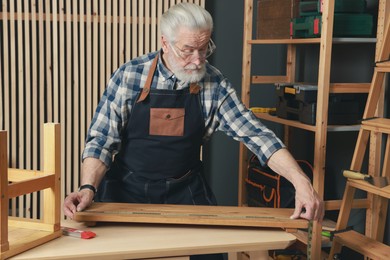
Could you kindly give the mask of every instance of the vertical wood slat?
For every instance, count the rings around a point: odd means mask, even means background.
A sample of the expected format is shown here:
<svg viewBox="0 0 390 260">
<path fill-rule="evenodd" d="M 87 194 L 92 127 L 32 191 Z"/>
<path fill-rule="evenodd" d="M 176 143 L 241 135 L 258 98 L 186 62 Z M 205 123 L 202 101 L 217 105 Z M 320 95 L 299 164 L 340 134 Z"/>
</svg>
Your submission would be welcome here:
<svg viewBox="0 0 390 260">
<path fill-rule="evenodd" d="M 80 155 L 84 145 L 85 135 L 98 102 L 113 71 L 124 62 L 132 58 L 160 48 L 160 36 L 158 22 L 162 14 L 172 5 L 183 1 L 164 0 L 166 1 L 150 0 L 137 1 L 115 0 L 84 1 L 76 0 L 69 1 L 63 0 L 54 1 L 34 0 L 1 0 L 2 10 L 1 46 L 6 50 L 1 58 L 0 88 L 0 99 L 3 105 L 0 109 L 0 128 L 9 131 L 8 147 L 10 151 L 9 166 L 38 170 L 42 168 L 43 148 L 41 141 L 43 137 L 43 123 L 52 121 L 61 123 L 61 144 L 62 197 L 76 189 L 79 184 L 79 176 L 81 165 Z M 42 217 L 38 202 L 42 197 L 38 192 L 12 200 L 11 215 L 24 214 L 28 217 L 30 208 L 32 218 Z M 203 6 L 205 1 L 197 1 Z"/>
<path fill-rule="evenodd" d="M 98 86 L 99 82 L 98 73 L 98 40 L 98 5 L 97 0 L 93 2 L 92 10 L 93 18 L 92 17 L 93 29 L 93 46 L 92 57 L 93 61 L 92 63 L 93 67 L 92 72 L 93 77 L 92 80 L 92 84 L 91 89 L 93 93 L 92 98 L 93 98 L 91 106 L 90 114 L 91 116 L 94 111 L 94 110 L 97 106 L 99 98 L 100 95 Z M 91 123 L 92 116 L 88 117 L 87 126 Z"/>
<path fill-rule="evenodd" d="M 106 78 L 109 78 L 112 72 L 111 65 L 111 56 L 109 56 L 113 53 L 109 51 L 112 49 L 111 42 L 111 31 L 112 33 L 111 27 L 112 23 L 111 19 L 112 15 L 111 10 L 112 10 L 111 5 L 111 1 L 106 0 L 106 46 Z M 135 1 L 130 1 L 133 2 Z"/>
<path fill-rule="evenodd" d="M 33 167 L 31 158 L 32 156 L 32 142 L 31 138 L 32 134 L 31 133 L 33 129 L 32 126 L 31 115 L 31 81 L 30 74 L 31 60 L 30 62 L 31 57 L 30 48 L 31 44 L 30 33 L 29 26 L 30 28 L 30 23 L 28 15 L 30 12 L 28 11 L 29 9 L 28 1 L 24 1 L 24 14 L 23 19 L 25 31 L 25 42 L 30 43 L 24 45 L 25 69 L 25 83 L 26 109 L 25 114 L 27 115 L 25 119 L 26 120 L 26 124 L 25 128 L 28 129 L 24 133 L 26 140 L 25 151 L 26 149 L 26 162 L 25 167 L 30 169 Z M 31 197 L 30 193 L 24 197 L 26 198 L 24 206 L 26 210 L 25 217 L 27 217 L 31 208 L 31 203 L 30 205 Z"/>
<path fill-rule="evenodd" d="M 119 55 L 119 64 L 123 64 L 125 60 L 125 47 L 124 49 L 125 43 L 125 23 L 124 25 L 125 17 L 125 5 L 124 1 L 120 1 L 119 4 Z"/>
<path fill-rule="evenodd" d="M 80 128 L 79 123 L 79 115 L 80 111 L 79 104 L 79 92 L 80 88 L 79 81 L 79 63 L 78 48 L 84 46 L 79 42 L 78 23 L 78 15 L 81 13 L 76 11 L 79 7 L 77 0 L 73 0 L 72 6 L 73 10 L 73 63 L 73 102 L 72 106 L 75 112 L 72 118 L 72 123 L 76 126 L 72 130 L 73 133 L 72 138 L 73 144 L 71 148 L 71 153 L 73 156 L 72 161 L 77 162 L 79 157 L 79 152 L 81 145 L 78 141 Z M 78 173 L 73 175 L 73 180 L 71 189 L 73 190 L 79 181 L 79 177 Z M 76 173 L 79 169 L 77 163 L 72 163 L 72 172 Z"/>
<path fill-rule="evenodd" d="M 91 46 L 86 46 L 86 38 L 85 25 L 86 21 L 85 16 L 85 1 L 79 1 L 79 32 L 78 36 L 79 40 L 79 57 L 78 55 L 79 63 L 79 72 L 78 70 L 79 79 L 78 84 L 80 92 L 76 102 L 78 103 L 79 114 L 75 123 L 79 124 L 78 130 L 78 134 L 75 139 L 75 141 L 78 145 L 78 150 L 76 145 L 77 152 L 73 151 L 76 155 L 75 161 L 79 161 L 80 155 L 82 150 L 84 146 L 84 137 L 86 133 L 85 129 L 87 128 L 86 123 L 86 112 L 85 108 L 86 98 L 86 88 L 85 84 L 86 76 L 86 71 L 85 64 L 86 60 L 85 56 L 88 48 L 89 50 Z M 80 168 L 77 163 L 77 167 L 74 172 L 79 172 Z M 78 182 L 74 183 L 74 188 L 78 187 Z"/>
<path fill-rule="evenodd" d="M 59 67 L 59 85 L 60 97 L 65 97 L 66 95 L 65 74 L 66 76 L 65 47 L 66 49 L 65 38 L 65 0 L 60 0 L 59 3 L 59 53 L 60 51 L 59 58 L 60 62 Z M 60 154 L 61 158 L 61 169 L 65 169 L 60 172 L 61 178 L 62 183 L 64 183 L 66 179 L 65 163 L 66 161 L 66 153 L 64 148 Z M 65 116 L 66 112 L 66 104 L 64 101 L 60 101 L 60 119 L 62 122 L 66 122 Z M 62 134 L 60 135 L 61 141 L 61 145 L 66 143 L 65 133 L 66 123 L 62 123 L 60 126 L 60 131 Z M 61 198 L 64 198 L 66 194 L 64 189 L 60 189 L 61 193 Z"/>
<path fill-rule="evenodd" d="M 106 76 L 105 63 L 106 65 L 106 43 L 105 39 L 107 38 L 106 36 L 104 23 L 105 19 L 105 14 L 106 10 L 105 5 L 105 0 L 100 0 L 99 5 L 100 11 L 99 9 L 100 15 L 100 20 L 99 18 L 100 26 L 100 38 L 99 36 L 100 50 L 99 60 L 100 66 L 100 70 L 99 75 L 100 73 L 100 79 L 99 83 L 100 87 L 100 95 L 102 94 L 105 88 Z"/>
<path fill-rule="evenodd" d="M 137 7 L 137 1 L 133 1 L 131 2 L 132 8 L 132 57 L 136 57 L 138 52 L 136 51 L 138 50 L 137 45 Z"/>
<path fill-rule="evenodd" d="M 118 13 L 118 1 L 113 0 L 112 9 L 112 39 L 111 37 L 112 43 L 112 63 L 113 69 L 117 68 L 118 66 L 119 59 L 118 58 L 118 20 L 119 20 Z"/>
<path fill-rule="evenodd" d="M 63 145 L 63 149 L 62 154 L 65 153 L 66 155 L 65 170 L 63 167 L 62 169 L 66 178 L 62 180 L 63 185 L 65 182 L 65 187 L 61 189 L 67 194 L 72 193 L 72 181 L 71 172 L 73 172 L 72 147 L 73 147 L 72 142 L 73 129 L 72 126 L 72 100 L 72 96 L 73 82 L 70 75 L 72 75 L 72 26 L 73 28 L 72 11 L 73 3 L 68 0 L 62 0 L 66 2 L 66 50 L 67 54 L 66 71 L 66 75 L 68 75 L 66 82 L 66 114 L 62 118 L 61 126 L 65 124 L 66 132 L 62 132 L 62 135 L 65 135 L 66 145 Z"/>
<path fill-rule="evenodd" d="M 52 48 L 48 47 L 51 46 L 52 31 L 50 27 L 51 22 L 50 21 L 50 15 L 45 15 L 45 50 L 46 50 L 45 55 L 46 64 L 45 68 L 46 72 L 45 74 L 46 92 L 46 100 L 48 109 L 47 110 L 47 118 L 48 122 L 52 122 L 53 118 L 53 109 L 52 88 L 52 69 L 54 65 L 51 59 L 55 57 L 51 57 L 54 52 L 52 52 Z M 51 1 L 45 1 L 45 14 L 49 14 L 50 12 L 51 4 L 50 6 Z"/>
<path fill-rule="evenodd" d="M 10 99 L 11 107 L 10 106 L 11 114 L 11 118 L 14 119 L 10 121 L 10 128 L 11 144 L 15 144 L 14 148 L 13 146 L 8 146 L 11 151 L 11 156 L 10 160 L 11 162 L 11 166 L 16 165 L 16 159 L 18 158 L 18 154 L 16 153 L 17 141 L 16 134 L 17 130 L 16 125 L 17 121 L 16 110 L 16 87 L 17 89 L 16 80 L 16 74 L 15 70 L 17 69 L 16 62 L 16 48 L 12 47 L 11 50 L 11 59 L 10 63 L 11 77 L 11 95 Z M 11 0 L 10 5 L 10 13 L 11 11 L 10 18 L 10 46 L 17 46 L 15 36 L 16 38 L 15 25 L 15 2 Z M 16 216 L 16 201 L 19 198 L 13 198 L 12 201 L 12 214 Z"/>
<path fill-rule="evenodd" d="M 39 133 L 39 125 L 38 121 L 39 119 L 38 106 L 39 102 L 38 98 L 38 59 L 37 52 L 39 44 L 37 44 L 38 37 L 37 36 L 37 21 L 38 23 L 37 15 L 38 9 L 35 0 L 31 5 L 31 39 L 31 45 L 32 55 L 31 59 L 32 75 L 31 79 L 32 83 L 32 97 L 31 95 L 32 103 L 32 111 L 31 115 L 32 119 L 32 131 L 33 149 L 31 150 L 32 156 L 32 169 L 38 169 L 39 162 L 38 161 L 39 156 L 37 151 L 39 150 L 38 143 L 38 138 L 36 137 Z M 36 219 L 37 217 L 36 203 L 37 199 L 37 193 L 33 193 L 31 197 L 30 212 L 30 216 Z"/>
<path fill-rule="evenodd" d="M 132 55 L 131 50 L 131 40 L 132 36 L 131 25 L 131 3 L 129 0 L 127 3 L 126 1 L 125 20 L 126 21 L 124 21 L 126 25 L 125 28 L 126 39 L 124 40 L 126 41 L 125 48 L 125 61 L 131 60 L 130 59 Z"/>
</svg>

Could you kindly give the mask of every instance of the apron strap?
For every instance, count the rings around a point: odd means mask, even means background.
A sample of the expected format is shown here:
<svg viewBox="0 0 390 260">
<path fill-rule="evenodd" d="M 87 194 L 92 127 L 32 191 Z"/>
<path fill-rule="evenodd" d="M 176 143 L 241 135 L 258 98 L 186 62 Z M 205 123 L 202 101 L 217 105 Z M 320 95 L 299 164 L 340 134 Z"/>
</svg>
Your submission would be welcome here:
<svg viewBox="0 0 390 260">
<path fill-rule="evenodd" d="M 157 66 L 157 63 L 159 55 L 156 55 L 156 56 L 153 61 L 148 74 L 145 84 L 141 93 L 138 98 L 137 103 L 144 101 L 149 94 L 155 70 Z"/>
<path fill-rule="evenodd" d="M 196 83 L 191 83 L 190 86 L 190 94 L 198 94 L 200 90 L 201 87 Z"/>
</svg>

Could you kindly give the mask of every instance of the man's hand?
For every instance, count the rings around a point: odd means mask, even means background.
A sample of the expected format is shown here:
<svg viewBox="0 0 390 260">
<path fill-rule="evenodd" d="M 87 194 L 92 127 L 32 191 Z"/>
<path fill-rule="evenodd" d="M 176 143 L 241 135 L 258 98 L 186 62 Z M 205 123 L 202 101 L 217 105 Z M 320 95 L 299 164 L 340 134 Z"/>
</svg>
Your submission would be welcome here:
<svg viewBox="0 0 390 260">
<path fill-rule="evenodd" d="M 314 189 L 310 182 L 299 183 L 299 186 L 295 187 L 296 191 L 295 200 L 295 210 L 293 214 L 290 218 L 294 219 L 299 218 L 304 218 L 310 220 L 316 220 L 321 222 L 324 216 L 324 206 L 323 202 L 319 197 L 317 193 Z"/>
<path fill-rule="evenodd" d="M 285 149 L 280 149 L 273 154 L 270 158 L 268 162 L 268 166 L 273 170 L 283 176 L 293 184 L 296 191 L 295 202 L 295 210 L 291 218 L 297 218 L 301 217 L 309 220 L 313 220 L 322 221 L 324 214 L 324 205 L 322 200 L 313 187 L 310 180 L 299 166 L 296 161 L 289 152 Z"/>
<path fill-rule="evenodd" d="M 83 189 L 83 190 L 76 192 L 74 192 L 70 194 L 65 198 L 63 208 L 64 206 L 64 214 L 71 219 L 73 219 L 75 211 L 76 212 L 78 212 L 83 210 L 89 206 L 90 206 L 93 200 L 94 195 L 93 191 L 87 189 Z"/>
</svg>

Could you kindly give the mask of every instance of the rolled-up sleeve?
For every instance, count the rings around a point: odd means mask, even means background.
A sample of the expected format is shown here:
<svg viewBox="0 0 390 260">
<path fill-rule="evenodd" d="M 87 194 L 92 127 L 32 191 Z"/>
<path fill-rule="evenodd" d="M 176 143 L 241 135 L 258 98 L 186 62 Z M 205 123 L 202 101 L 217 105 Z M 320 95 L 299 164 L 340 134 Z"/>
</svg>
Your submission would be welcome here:
<svg viewBox="0 0 390 260">
<path fill-rule="evenodd" d="M 220 84 L 219 89 L 217 92 L 216 102 L 218 103 L 213 124 L 215 125 L 216 130 L 225 132 L 229 136 L 238 141 L 243 142 L 250 151 L 257 155 L 261 163 L 265 165 L 274 152 L 285 147 L 281 140 L 276 136 L 274 132 L 267 128 L 253 113 L 245 107 L 238 97 L 236 92 L 232 87 L 229 81 L 223 80 Z"/>
<path fill-rule="evenodd" d="M 88 131 L 85 148 L 82 155 L 83 160 L 88 157 L 92 157 L 100 160 L 109 168 L 111 164 L 113 155 L 118 151 L 120 144 L 120 133 L 122 126 L 122 98 L 120 89 L 121 81 L 122 83 L 123 71 L 119 68 L 112 76 L 102 97 L 97 108 Z"/>
</svg>

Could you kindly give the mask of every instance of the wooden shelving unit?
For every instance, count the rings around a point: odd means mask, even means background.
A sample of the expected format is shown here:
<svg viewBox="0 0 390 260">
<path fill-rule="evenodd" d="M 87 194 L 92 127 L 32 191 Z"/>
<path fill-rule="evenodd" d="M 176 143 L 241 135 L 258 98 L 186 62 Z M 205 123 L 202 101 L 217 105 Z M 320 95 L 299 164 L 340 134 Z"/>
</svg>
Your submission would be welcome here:
<svg viewBox="0 0 390 260">
<path fill-rule="evenodd" d="M 350 38 L 333 38 L 334 1 L 324 1 L 322 20 L 321 37 L 313 39 L 264 39 L 258 40 L 252 38 L 253 24 L 253 0 L 245 0 L 244 15 L 243 59 L 242 78 L 242 92 L 241 97 L 245 105 L 249 108 L 252 84 L 291 83 L 296 82 L 295 74 L 296 76 L 297 45 L 304 44 L 319 44 L 319 60 L 316 122 L 314 126 L 301 123 L 297 121 L 288 120 L 262 113 L 255 114 L 261 119 L 279 123 L 286 126 L 286 137 L 288 134 L 288 128 L 292 127 L 314 132 L 315 137 L 314 144 L 314 156 L 313 160 L 314 172 L 313 186 L 320 196 L 324 196 L 325 161 L 326 155 L 327 133 L 330 131 L 358 131 L 361 126 L 332 126 L 328 125 L 328 105 L 330 93 L 368 93 L 370 88 L 370 83 L 330 83 L 331 56 L 333 44 L 376 43 L 376 50 L 382 45 L 384 19 L 385 20 L 389 13 L 389 3 L 384 0 L 379 0 L 378 23 L 377 38 L 372 39 Z M 286 45 L 287 49 L 286 75 L 276 76 L 256 75 L 252 75 L 251 71 L 252 49 L 253 45 L 259 45 L 261 44 L 281 44 Z M 239 205 L 245 206 L 246 202 L 245 180 L 248 162 L 248 151 L 245 146 L 240 144 L 239 187 Z M 321 224 L 315 222 L 313 228 L 312 255 L 312 259 L 321 259 Z M 336 201 L 326 201 L 325 206 L 331 205 L 331 209 L 339 209 L 341 204 L 340 200 Z"/>
</svg>

